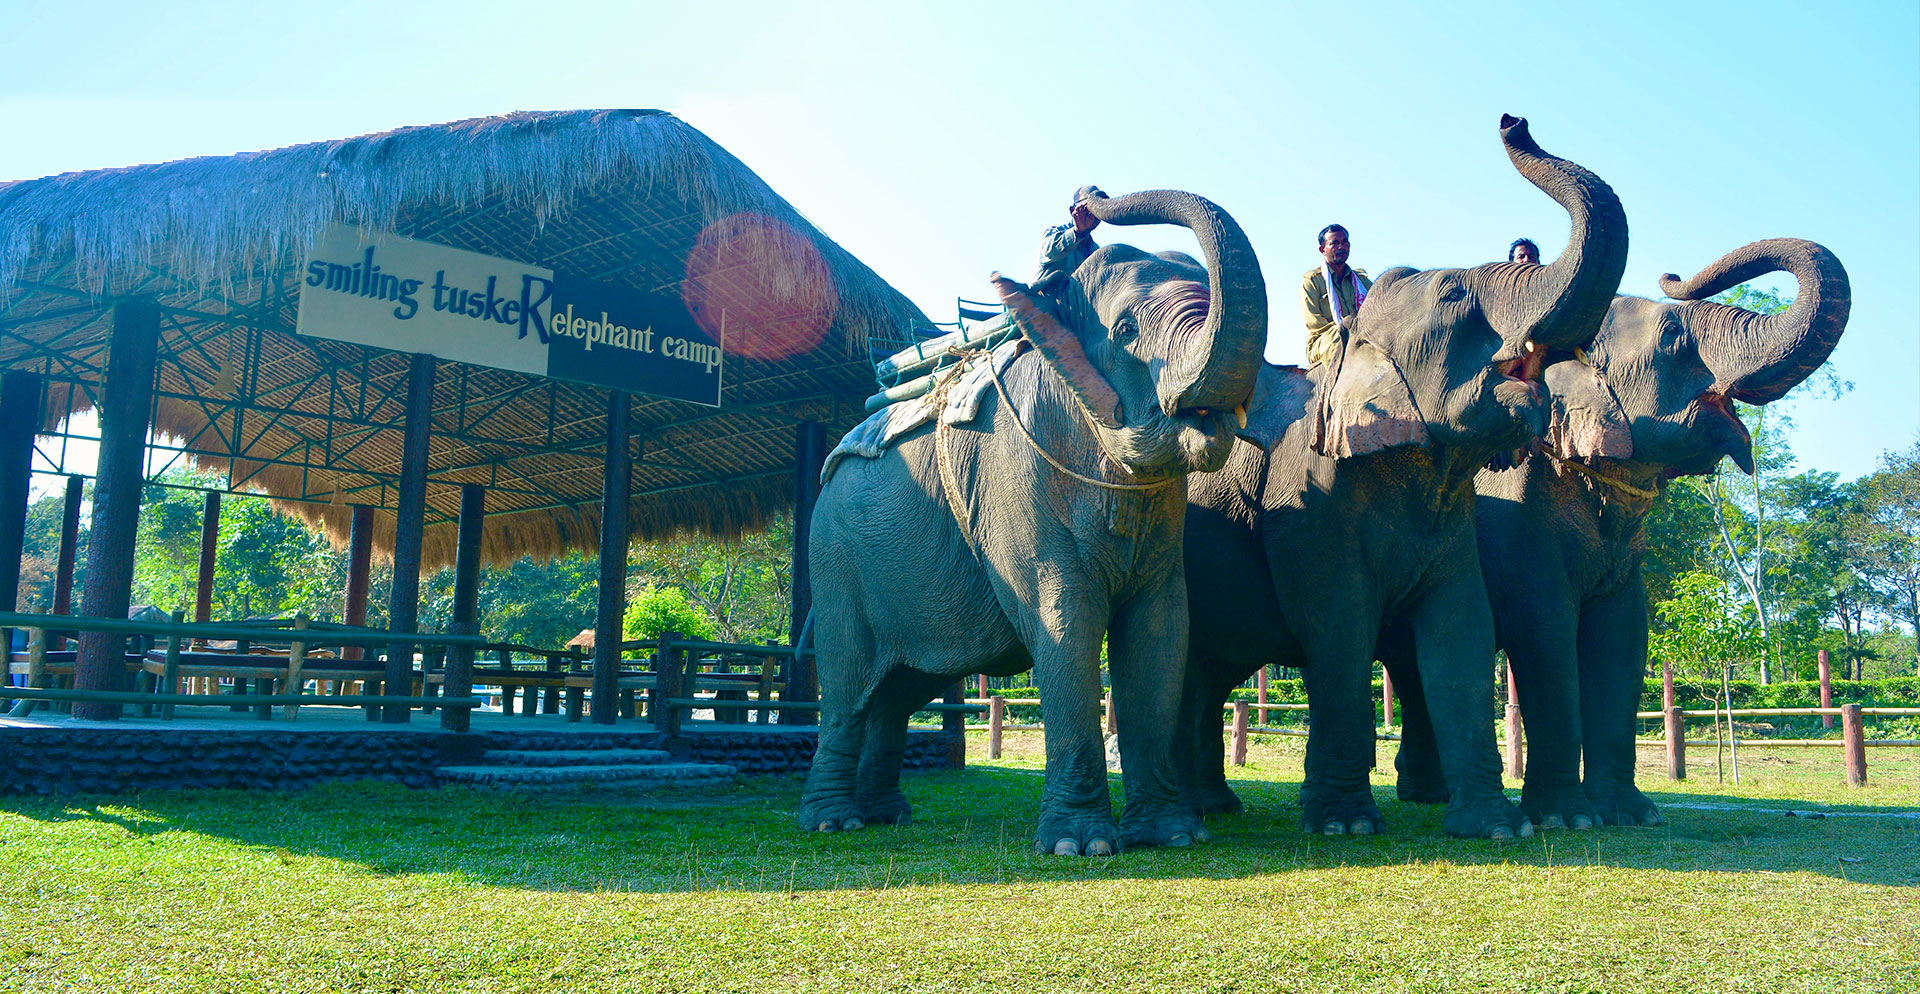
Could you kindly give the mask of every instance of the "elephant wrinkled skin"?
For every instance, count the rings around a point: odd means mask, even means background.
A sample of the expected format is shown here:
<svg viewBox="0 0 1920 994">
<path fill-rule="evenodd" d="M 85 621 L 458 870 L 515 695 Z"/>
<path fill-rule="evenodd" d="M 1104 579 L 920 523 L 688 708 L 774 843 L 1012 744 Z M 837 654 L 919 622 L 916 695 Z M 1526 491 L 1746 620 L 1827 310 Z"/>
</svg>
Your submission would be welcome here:
<svg viewBox="0 0 1920 994">
<path fill-rule="evenodd" d="M 1493 455 L 1529 444 L 1545 427 L 1547 408 L 1537 377 L 1548 349 L 1571 349 L 1592 337 L 1618 284 L 1626 256 L 1626 218 L 1610 188 L 1590 171 L 1539 150 L 1522 119 L 1505 118 L 1500 133 L 1516 169 L 1569 210 L 1571 243 L 1551 267 L 1499 264 L 1420 272 L 1397 268 L 1382 274 L 1358 313 L 1341 327 L 1340 353 L 1311 371 L 1265 366 L 1249 414 L 1252 431 L 1275 441 L 1270 452 L 1239 444 L 1222 471 L 1190 478 L 1186 544 L 1191 638 L 1179 742 L 1197 811 L 1238 810 L 1223 774 L 1219 715 L 1226 695 L 1266 663 L 1303 667 L 1312 715 L 1301 800 L 1307 829 L 1332 834 L 1378 832 L 1385 826 L 1367 781 L 1374 754 L 1371 662 L 1395 653 L 1415 659 L 1439 733 L 1438 758 L 1451 801 L 1445 823 L 1450 834 L 1504 838 L 1531 830 L 1502 792 L 1491 725 L 1483 718 L 1491 691 L 1492 622 L 1477 560 L 1472 513 L 1472 475 Z"/>
<path fill-rule="evenodd" d="M 1544 450 L 1509 472 L 1483 472 L 1476 482 L 1480 553 L 1500 645 L 1506 651 L 1518 690 L 1529 752 L 1521 807 L 1535 821 L 1550 827 L 1660 824 L 1656 806 L 1634 786 L 1636 724 L 1647 657 L 1647 614 L 1643 580 L 1644 522 L 1655 495 L 1671 477 L 1710 472 L 1723 455 L 1752 472 L 1751 440 L 1730 401 L 1763 404 L 1777 399 L 1820 367 L 1840 339 L 1850 307 L 1849 279 L 1836 258 L 1821 245 L 1798 239 L 1771 239 L 1744 246 L 1684 283 L 1670 273 L 1660 284 L 1676 303 L 1617 296 L 1585 362 L 1570 358 L 1548 369 L 1556 409 Z M 1788 311 L 1770 316 L 1700 299 L 1777 269 L 1795 274 L 1800 290 Z M 1435 747 L 1431 738 L 1413 735 L 1411 718 L 1401 757 L 1425 756 Z M 1420 702 L 1407 699 L 1410 716 Z"/>
<path fill-rule="evenodd" d="M 1183 803 L 1173 769 L 1171 735 L 1186 644 L 1186 587 L 1180 567 L 1186 472 L 1219 468 L 1234 440 L 1235 412 L 1250 394 L 1266 332 L 1264 283 L 1250 246 L 1235 222 L 1215 205 L 1189 193 L 1154 191 L 1090 203 L 1097 218 L 1115 224 L 1174 223 L 1193 229 L 1208 265 L 1181 253 L 1149 254 L 1125 245 L 1103 246 L 1079 266 L 1051 314 L 1006 280 L 999 287 L 1035 348 L 1015 358 L 1002 375 L 1005 394 L 986 393 L 975 421 L 942 432 L 930 425 L 905 435 L 878 458 L 842 462 L 821 493 L 810 532 L 816 604 L 832 606 L 815 614 L 823 706 L 819 745 L 798 819 L 809 830 L 840 830 L 909 818 L 898 772 L 909 713 L 966 673 L 1010 675 L 1032 667 L 1043 701 L 1048 765 L 1036 848 L 1056 854 L 1105 854 L 1127 845 L 1188 843 L 1206 838 L 1200 819 Z M 1110 670 L 1123 736 L 1125 807 L 1117 825 L 1111 812 L 1099 721 L 1101 636 L 1108 636 Z M 1108 489 L 1083 482 L 1048 464 L 1042 450 L 1077 475 L 1141 489 Z M 943 484 L 942 441 L 954 490 Z"/>
</svg>

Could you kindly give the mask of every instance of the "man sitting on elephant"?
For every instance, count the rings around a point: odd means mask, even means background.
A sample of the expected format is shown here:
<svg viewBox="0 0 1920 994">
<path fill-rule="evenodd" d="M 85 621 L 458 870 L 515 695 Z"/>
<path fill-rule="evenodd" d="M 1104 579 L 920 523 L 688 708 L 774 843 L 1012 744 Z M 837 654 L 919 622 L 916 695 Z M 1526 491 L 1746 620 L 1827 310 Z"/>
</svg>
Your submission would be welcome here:
<svg viewBox="0 0 1920 994">
<path fill-rule="evenodd" d="M 1089 233 L 1101 223 L 1088 207 L 1090 198 L 1106 196 L 1096 186 L 1088 185 L 1077 189 L 1070 205 L 1070 222 L 1049 227 L 1044 234 L 1035 275 L 1031 283 L 1031 290 L 1050 296 L 1060 291 L 1070 276 L 1098 248 Z"/>
<path fill-rule="evenodd" d="M 1301 291 L 1302 310 L 1307 330 L 1307 358 L 1310 365 L 1321 364 L 1334 353 L 1337 339 L 1334 330 L 1341 321 L 1355 315 L 1374 283 L 1364 271 L 1349 266 L 1350 238 L 1346 228 L 1338 224 L 1331 224 L 1320 230 L 1317 246 L 1323 260 L 1322 264 L 1304 273 Z"/>
</svg>

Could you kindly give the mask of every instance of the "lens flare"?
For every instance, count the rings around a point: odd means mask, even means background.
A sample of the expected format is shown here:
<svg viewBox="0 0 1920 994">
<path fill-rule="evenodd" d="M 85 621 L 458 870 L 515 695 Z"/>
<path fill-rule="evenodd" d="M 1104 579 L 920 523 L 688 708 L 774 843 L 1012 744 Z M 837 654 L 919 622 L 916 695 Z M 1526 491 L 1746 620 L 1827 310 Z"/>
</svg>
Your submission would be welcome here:
<svg viewBox="0 0 1920 994">
<path fill-rule="evenodd" d="M 762 360 L 788 359 L 812 350 L 822 342 L 837 310 L 837 294 L 831 270 L 811 240 L 780 221 L 762 214 L 741 211 L 722 218 L 704 228 L 688 258 L 682 295 L 689 312 L 704 331 L 720 340 L 724 326 L 724 349 L 729 355 Z"/>
</svg>

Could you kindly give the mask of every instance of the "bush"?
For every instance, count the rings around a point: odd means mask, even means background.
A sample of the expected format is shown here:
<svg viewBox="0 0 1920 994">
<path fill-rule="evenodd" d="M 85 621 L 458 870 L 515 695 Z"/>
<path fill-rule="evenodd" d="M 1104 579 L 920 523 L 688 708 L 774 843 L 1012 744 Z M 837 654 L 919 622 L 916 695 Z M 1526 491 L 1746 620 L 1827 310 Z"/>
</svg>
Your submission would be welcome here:
<svg viewBox="0 0 1920 994">
<path fill-rule="evenodd" d="M 691 604 L 685 590 L 673 587 L 660 587 L 650 584 L 643 587 L 631 600 L 623 624 L 623 640 L 657 639 L 663 632 L 674 631 L 685 637 L 712 641 L 715 626 L 705 613 Z"/>
</svg>

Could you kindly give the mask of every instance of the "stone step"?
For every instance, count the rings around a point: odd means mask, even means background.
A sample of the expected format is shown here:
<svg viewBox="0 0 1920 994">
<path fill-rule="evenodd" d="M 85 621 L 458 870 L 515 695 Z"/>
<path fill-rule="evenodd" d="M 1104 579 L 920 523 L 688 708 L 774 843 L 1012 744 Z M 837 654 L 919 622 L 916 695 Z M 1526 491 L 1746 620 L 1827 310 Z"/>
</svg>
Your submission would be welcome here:
<svg viewBox="0 0 1920 994">
<path fill-rule="evenodd" d="M 671 754 L 665 750 L 642 749 L 551 749 L 536 750 L 515 749 L 489 749 L 481 757 L 486 764 L 505 766 L 553 767 L 584 765 L 592 766 L 665 763 L 671 759 Z"/>
<path fill-rule="evenodd" d="M 593 783 L 636 783 L 657 786 L 702 786 L 733 782 L 736 772 L 734 767 L 722 764 L 694 763 L 640 763 L 634 764 L 572 766 L 455 766 L 439 767 L 438 772 L 443 782 L 500 786 L 540 786 Z"/>
</svg>

